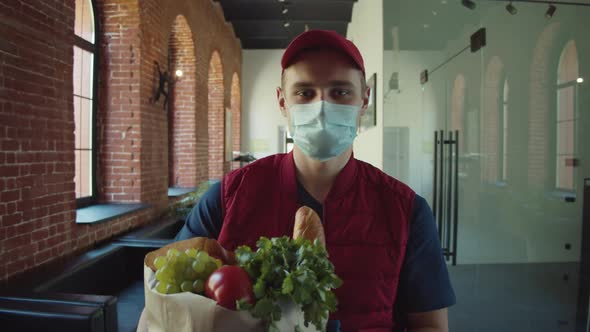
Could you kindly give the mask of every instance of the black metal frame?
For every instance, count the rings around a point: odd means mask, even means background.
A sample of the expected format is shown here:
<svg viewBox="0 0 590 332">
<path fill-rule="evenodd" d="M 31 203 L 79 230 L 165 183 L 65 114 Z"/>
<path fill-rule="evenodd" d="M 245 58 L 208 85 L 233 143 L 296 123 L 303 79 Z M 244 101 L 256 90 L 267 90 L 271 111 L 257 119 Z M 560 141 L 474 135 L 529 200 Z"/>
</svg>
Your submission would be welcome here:
<svg viewBox="0 0 590 332">
<path fill-rule="evenodd" d="M 569 1 L 551 0 L 510 0 L 513 2 L 529 3 L 536 4 L 557 5 L 578 6 L 590 6 L 590 3 L 582 3 Z M 506 0 L 492 0 L 490 1 L 502 2 L 506 2 Z"/>
<path fill-rule="evenodd" d="M 459 144 L 459 131 L 449 131 L 447 140 L 445 137 L 445 132 L 442 130 L 434 132 L 434 153 L 433 196 L 433 214 L 438 227 L 438 234 L 442 247 L 443 254 L 448 262 L 452 258 L 452 264 L 456 266 L 457 260 L 457 244 L 458 222 L 458 166 Z M 445 166 L 445 144 L 448 148 L 447 162 Z"/>
<path fill-rule="evenodd" d="M 590 291 L 590 178 L 584 179 L 583 202 L 582 236 L 581 249 L 581 253 L 578 292 L 575 332 L 586 332 L 588 328 L 588 314 Z"/>
<path fill-rule="evenodd" d="M 93 53 L 94 59 L 93 63 L 92 114 L 92 167 L 91 171 L 92 185 L 92 192 L 91 196 L 82 197 L 76 199 L 76 207 L 79 208 L 85 207 L 96 203 L 98 197 L 97 174 L 97 166 L 99 162 L 98 157 L 97 121 L 98 105 L 98 87 L 100 83 L 99 71 L 99 63 L 100 59 L 99 55 L 100 27 L 95 0 L 90 0 L 94 19 L 94 28 L 95 36 L 93 44 L 74 34 L 74 46 L 78 47 L 86 51 Z"/>
<path fill-rule="evenodd" d="M 438 201 L 437 203 L 438 195 L 438 162 L 437 164 L 438 158 L 438 143 L 439 145 L 438 131 L 434 131 L 434 160 L 433 165 L 434 163 L 433 186 L 433 204 L 432 208 L 434 219 L 438 221 L 438 233 L 439 239 L 441 236 L 441 231 L 442 227 L 441 224 L 441 220 L 437 219 L 437 213 Z"/>
</svg>

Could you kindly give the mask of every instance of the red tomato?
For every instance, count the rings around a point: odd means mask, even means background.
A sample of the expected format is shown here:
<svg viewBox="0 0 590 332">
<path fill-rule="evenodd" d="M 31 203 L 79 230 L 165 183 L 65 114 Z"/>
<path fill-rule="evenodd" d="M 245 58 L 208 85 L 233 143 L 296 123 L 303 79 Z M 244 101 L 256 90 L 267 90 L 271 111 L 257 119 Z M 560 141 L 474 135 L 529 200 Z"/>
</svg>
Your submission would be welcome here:
<svg viewBox="0 0 590 332">
<path fill-rule="evenodd" d="M 236 310 L 236 301 L 243 299 L 252 304 L 255 304 L 252 284 L 249 276 L 247 272 L 238 266 L 222 266 L 222 267 L 213 272 L 208 279 L 205 286 L 205 292 L 206 296 L 214 300 L 220 305 L 228 309 Z"/>
</svg>

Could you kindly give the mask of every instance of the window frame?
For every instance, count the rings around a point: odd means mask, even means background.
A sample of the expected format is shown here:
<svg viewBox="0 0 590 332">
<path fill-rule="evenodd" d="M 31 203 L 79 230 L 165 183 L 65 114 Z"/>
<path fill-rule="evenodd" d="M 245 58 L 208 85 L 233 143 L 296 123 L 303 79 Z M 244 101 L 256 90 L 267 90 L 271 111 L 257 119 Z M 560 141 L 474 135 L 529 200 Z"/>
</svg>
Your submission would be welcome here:
<svg viewBox="0 0 590 332">
<path fill-rule="evenodd" d="M 576 138 L 576 134 L 578 130 L 578 90 L 578 84 L 576 80 L 572 80 L 567 82 L 556 84 L 556 106 L 555 119 L 553 125 L 555 129 L 554 154 L 554 165 L 555 169 L 553 185 L 556 190 L 562 192 L 575 192 L 577 188 L 576 183 L 576 167 L 572 165 L 572 188 L 566 188 L 558 186 L 559 180 L 559 168 L 558 164 L 561 156 L 565 154 L 560 154 L 559 141 L 559 124 L 565 121 L 559 119 L 561 110 L 559 103 L 559 95 L 562 89 L 572 88 L 573 94 L 573 98 L 572 102 L 573 106 L 573 116 L 571 120 L 573 124 L 573 143 L 572 159 L 577 159 L 578 152 L 577 154 L 578 143 Z"/>
<path fill-rule="evenodd" d="M 499 142 L 498 147 L 499 151 L 498 156 L 498 173 L 497 178 L 499 183 L 508 183 L 508 151 L 509 147 L 508 142 L 508 135 L 509 121 L 508 121 L 510 110 L 509 106 L 510 104 L 510 84 L 508 76 L 504 76 L 501 81 L 502 83 L 500 92 L 498 115 L 498 138 Z"/>
<path fill-rule="evenodd" d="M 74 31 L 74 40 L 73 47 L 77 47 L 84 51 L 89 52 L 93 54 L 93 66 L 92 70 L 93 74 L 92 85 L 92 124 L 92 135 L 91 140 L 92 144 L 91 157 L 92 155 L 91 176 L 92 191 L 90 196 L 76 198 L 76 207 L 77 209 L 89 206 L 97 203 L 98 199 L 97 172 L 99 162 L 98 157 L 97 123 L 98 115 L 98 87 L 100 82 L 99 75 L 100 71 L 99 67 L 100 55 L 99 53 L 100 29 L 99 21 L 97 13 L 95 0 L 88 0 L 90 3 L 93 17 L 94 37 L 94 44 L 77 35 Z M 72 99 L 75 97 L 72 89 Z"/>
<path fill-rule="evenodd" d="M 579 62 L 580 60 L 576 40 L 570 39 L 563 44 L 563 46 L 560 51 L 557 63 L 556 77 L 554 85 L 555 90 L 554 99 L 555 110 L 552 116 L 552 130 L 554 130 L 552 152 L 553 150 L 553 166 L 552 168 L 553 172 L 551 188 L 557 192 L 571 194 L 576 192 L 578 188 L 576 183 L 577 173 L 576 166 L 572 166 L 572 188 L 559 187 L 559 160 L 560 156 L 559 139 L 559 124 L 564 121 L 560 121 L 560 93 L 562 89 L 573 88 L 573 116 L 572 120 L 573 124 L 573 146 L 572 159 L 576 160 L 578 157 L 578 149 L 577 135 L 579 122 L 578 105 L 578 84 L 577 79 L 580 75 L 579 68 Z M 560 72 L 564 55 L 565 55 L 571 42 L 573 44 L 576 60 L 578 64 L 578 69 L 575 77 L 568 81 L 560 82 Z"/>
</svg>

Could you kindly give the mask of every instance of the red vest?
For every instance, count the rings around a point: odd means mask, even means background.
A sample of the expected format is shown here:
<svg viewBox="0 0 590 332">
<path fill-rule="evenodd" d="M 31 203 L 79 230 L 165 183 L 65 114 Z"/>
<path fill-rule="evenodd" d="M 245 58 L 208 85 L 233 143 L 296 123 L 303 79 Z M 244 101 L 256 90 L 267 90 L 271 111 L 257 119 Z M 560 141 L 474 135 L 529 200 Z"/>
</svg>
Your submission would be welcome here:
<svg viewBox="0 0 590 332">
<path fill-rule="evenodd" d="M 390 331 L 396 326 L 393 316 L 398 280 L 405 252 L 415 193 L 410 188 L 370 165 L 352 157 L 338 176 L 323 204 L 323 222 L 330 259 L 335 266 L 335 272 L 343 281 L 343 285 L 335 291 L 338 299 L 338 311 L 331 315 L 330 319 L 341 320 L 342 332 L 353 331 Z M 230 173 L 222 180 L 222 192 L 224 221 L 218 240 L 227 250 L 234 250 L 237 246 L 245 244 L 254 248 L 257 240 L 262 237 L 292 236 L 295 212 L 299 208 L 295 168 L 292 154 L 279 154 L 262 159 Z"/>
</svg>

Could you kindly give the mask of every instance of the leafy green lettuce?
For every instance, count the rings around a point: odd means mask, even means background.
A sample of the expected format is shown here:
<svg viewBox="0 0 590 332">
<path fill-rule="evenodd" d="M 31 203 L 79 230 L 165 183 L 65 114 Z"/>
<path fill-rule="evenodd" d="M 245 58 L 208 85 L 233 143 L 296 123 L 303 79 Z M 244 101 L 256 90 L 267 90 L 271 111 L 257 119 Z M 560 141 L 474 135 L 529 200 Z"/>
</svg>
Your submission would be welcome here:
<svg viewBox="0 0 590 332">
<path fill-rule="evenodd" d="M 294 240 L 285 236 L 271 239 L 261 237 L 257 242 L 257 250 L 253 251 L 249 246 L 240 246 L 235 251 L 238 264 L 247 271 L 252 279 L 256 303 L 252 305 L 242 301 L 238 303 L 238 310 L 248 310 L 255 317 L 263 320 L 267 327 L 268 331 L 278 331 L 276 324 L 281 318 L 281 308 L 278 304 L 291 302 L 301 308 L 304 313 L 304 323 L 307 328 L 311 322 L 319 330 L 324 330 L 329 312 L 336 311 L 337 299 L 331 290 L 342 286 L 342 281 L 334 272 L 334 267 L 328 258 L 328 254 L 324 246 L 317 241 L 312 242 L 302 238 Z M 297 325 L 295 331 L 300 330 Z"/>
</svg>

